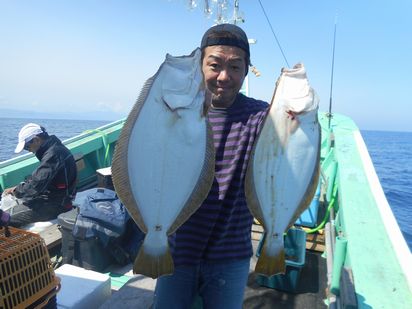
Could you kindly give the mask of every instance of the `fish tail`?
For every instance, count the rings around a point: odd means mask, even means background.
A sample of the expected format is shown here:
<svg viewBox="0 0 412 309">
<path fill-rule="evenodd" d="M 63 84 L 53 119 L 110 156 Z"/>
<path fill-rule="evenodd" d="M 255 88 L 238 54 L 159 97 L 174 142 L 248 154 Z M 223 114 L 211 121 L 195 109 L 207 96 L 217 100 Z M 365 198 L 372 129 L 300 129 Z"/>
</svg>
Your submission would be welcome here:
<svg viewBox="0 0 412 309">
<path fill-rule="evenodd" d="M 261 253 L 259 257 L 255 268 L 255 272 L 269 277 L 280 273 L 284 274 L 286 270 L 285 259 L 285 253 L 283 248 L 277 254 L 273 256 L 269 256 L 267 253 L 266 246 L 264 246 Z"/>
<path fill-rule="evenodd" d="M 154 279 L 160 276 L 165 275 L 172 274 L 174 270 L 174 265 L 172 257 L 169 248 L 161 255 L 157 255 L 155 256 L 147 253 L 142 245 L 137 256 L 134 262 L 133 270 L 134 274 L 141 274 L 150 277 Z"/>
</svg>

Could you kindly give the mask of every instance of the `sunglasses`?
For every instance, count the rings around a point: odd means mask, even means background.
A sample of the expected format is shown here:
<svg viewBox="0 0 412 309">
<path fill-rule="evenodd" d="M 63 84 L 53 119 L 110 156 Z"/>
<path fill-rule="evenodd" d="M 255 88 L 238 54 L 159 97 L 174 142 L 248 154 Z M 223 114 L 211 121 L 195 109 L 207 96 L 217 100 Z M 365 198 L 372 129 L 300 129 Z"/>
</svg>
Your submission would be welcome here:
<svg viewBox="0 0 412 309">
<path fill-rule="evenodd" d="M 23 149 L 27 151 L 29 151 L 29 149 L 33 142 L 33 139 L 25 143 L 25 145 Z"/>
</svg>

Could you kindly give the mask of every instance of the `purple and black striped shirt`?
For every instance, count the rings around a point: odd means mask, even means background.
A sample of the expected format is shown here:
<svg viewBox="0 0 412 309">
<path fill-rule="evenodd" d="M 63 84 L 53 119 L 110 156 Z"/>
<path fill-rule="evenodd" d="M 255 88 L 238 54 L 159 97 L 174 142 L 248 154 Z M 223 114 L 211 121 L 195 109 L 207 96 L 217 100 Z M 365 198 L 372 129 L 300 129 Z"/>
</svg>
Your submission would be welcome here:
<svg viewBox="0 0 412 309">
<path fill-rule="evenodd" d="M 244 189 L 244 182 L 249 156 L 255 139 L 267 112 L 268 104 L 239 94 L 232 106 L 226 109 L 211 108 L 208 114 L 209 120 L 213 130 L 214 144 L 216 152 L 215 179 L 207 198 L 200 207 L 170 238 L 170 244 L 175 265 L 195 265 L 203 261 L 215 262 L 241 259 L 251 257 L 253 253 L 251 241 L 251 227 L 253 218 L 247 206 Z"/>
</svg>

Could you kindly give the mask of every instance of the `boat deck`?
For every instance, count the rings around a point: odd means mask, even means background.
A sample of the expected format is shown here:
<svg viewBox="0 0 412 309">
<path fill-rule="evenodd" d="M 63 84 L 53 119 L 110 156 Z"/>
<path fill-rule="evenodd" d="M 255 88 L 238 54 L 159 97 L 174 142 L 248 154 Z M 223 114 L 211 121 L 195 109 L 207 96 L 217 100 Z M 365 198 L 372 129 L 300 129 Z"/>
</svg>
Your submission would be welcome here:
<svg viewBox="0 0 412 309">
<path fill-rule="evenodd" d="M 244 303 L 243 308 L 313 308 L 328 308 L 324 302 L 326 298 L 327 281 L 326 259 L 321 256 L 324 249 L 324 244 L 323 235 L 319 234 L 307 234 L 305 265 L 301 268 L 296 287 L 295 292 L 286 292 L 260 285 L 257 281 L 258 274 L 253 271 L 258 258 L 254 255 L 251 260 L 250 272 L 247 285 L 244 296 Z M 112 286 L 112 296 L 100 308 L 151 308 L 153 301 L 154 289 L 157 281 L 141 275 L 132 275 L 132 264 L 130 264 L 122 267 L 113 265 L 104 272 L 109 272 L 130 278 L 124 285 L 119 288 Z M 60 251 L 61 239 L 61 233 L 55 224 L 40 233 L 44 239 L 52 256 L 56 254 Z M 256 252 L 263 229 L 260 225 L 254 224 L 252 228 L 252 236 L 254 252 Z M 195 306 L 194 308 L 200 309 L 202 306 Z"/>
<path fill-rule="evenodd" d="M 288 293 L 259 285 L 256 281 L 257 274 L 253 270 L 258 259 L 254 256 L 251 261 L 251 270 L 245 292 L 243 308 L 263 309 L 266 308 L 327 308 L 324 302 L 326 295 L 326 260 L 322 257 L 320 252 L 307 250 L 305 264 L 301 271 L 295 293 Z M 156 280 L 140 275 L 135 275 L 124 285 L 118 291 L 112 291 L 112 295 L 110 299 L 103 304 L 100 308 L 151 308 L 153 301 L 153 296 Z M 253 243 L 256 250 L 259 241 L 254 240 Z M 125 270 L 129 269 L 126 266 Z"/>
<path fill-rule="evenodd" d="M 306 261 L 304 266 L 301 271 L 295 293 L 288 293 L 259 285 L 256 281 L 257 275 L 254 271 L 250 273 L 248 283 L 245 292 L 243 308 L 251 309 L 287 308 L 328 308 L 325 304 L 327 283 L 326 282 L 326 261 L 319 252 L 307 250 L 306 255 Z"/>
<path fill-rule="evenodd" d="M 250 273 L 245 291 L 243 308 L 314 308 L 328 308 L 324 302 L 326 298 L 327 281 L 326 260 L 321 255 L 325 249 L 323 235 L 319 234 L 307 234 L 306 251 L 305 263 L 300 272 L 296 288 L 294 292 L 285 292 L 260 285 L 257 281 L 258 274 L 253 271 L 258 260 L 254 254 L 251 260 Z M 140 275 L 133 275 L 131 270 L 134 265 L 131 264 L 121 267 L 114 265 L 105 270 L 105 273 L 111 272 L 120 276 L 131 277 L 122 287 L 114 287 L 112 281 L 112 296 L 99 308 L 151 308 L 153 303 L 153 299 L 156 280 Z M 56 223 L 39 233 L 44 239 L 51 256 L 55 256 L 60 251 L 62 236 L 57 224 Z M 253 223 L 252 230 L 252 240 L 255 254 L 263 231 L 262 226 Z M 318 219 L 323 217 L 324 207 L 320 207 Z M 191 309 L 200 309 L 201 305 L 198 303 Z"/>
<path fill-rule="evenodd" d="M 296 287 L 295 292 L 285 292 L 272 288 L 260 285 L 257 281 L 258 274 L 253 271 L 258 258 L 254 255 L 251 260 L 250 272 L 247 285 L 244 296 L 244 308 L 327 308 L 324 301 L 326 298 L 327 281 L 326 259 L 321 256 L 324 250 L 324 238 L 322 234 L 307 234 L 305 265 L 301 268 Z M 112 281 L 112 296 L 100 308 L 151 308 L 153 301 L 154 289 L 157 281 L 141 275 L 132 275 L 132 264 L 121 267 L 113 265 L 104 271 L 111 272 L 130 280 L 120 287 L 115 287 Z M 61 233 L 56 223 L 39 233 L 44 239 L 51 256 L 58 254 L 61 246 Z M 260 225 L 254 224 L 252 227 L 252 239 L 255 253 L 264 230 Z M 323 207 L 320 207 L 320 215 L 323 211 Z M 202 308 L 199 305 L 193 308 Z"/>
</svg>

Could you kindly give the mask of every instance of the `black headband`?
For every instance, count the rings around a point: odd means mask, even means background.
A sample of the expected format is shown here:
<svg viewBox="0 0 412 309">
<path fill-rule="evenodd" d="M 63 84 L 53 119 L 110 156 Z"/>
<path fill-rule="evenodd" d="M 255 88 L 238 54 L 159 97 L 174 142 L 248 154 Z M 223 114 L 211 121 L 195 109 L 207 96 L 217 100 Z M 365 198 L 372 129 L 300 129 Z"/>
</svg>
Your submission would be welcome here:
<svg viewBox="0 0 412 309">
<path fill-rule="evenodd" d="M 233 24 L 219 24 L 208 29 L 203 36 L 200 47 L 202 51 L 204 49 L 208 46 L 221 45 L 232 46 L 237 47 L 243 50 L 246 54 L 246 75 L 248 72 L 248 67 L 250 63 L 250 52 L 248 39 L 246 33 L 239 27 Z"/>
</svg>

